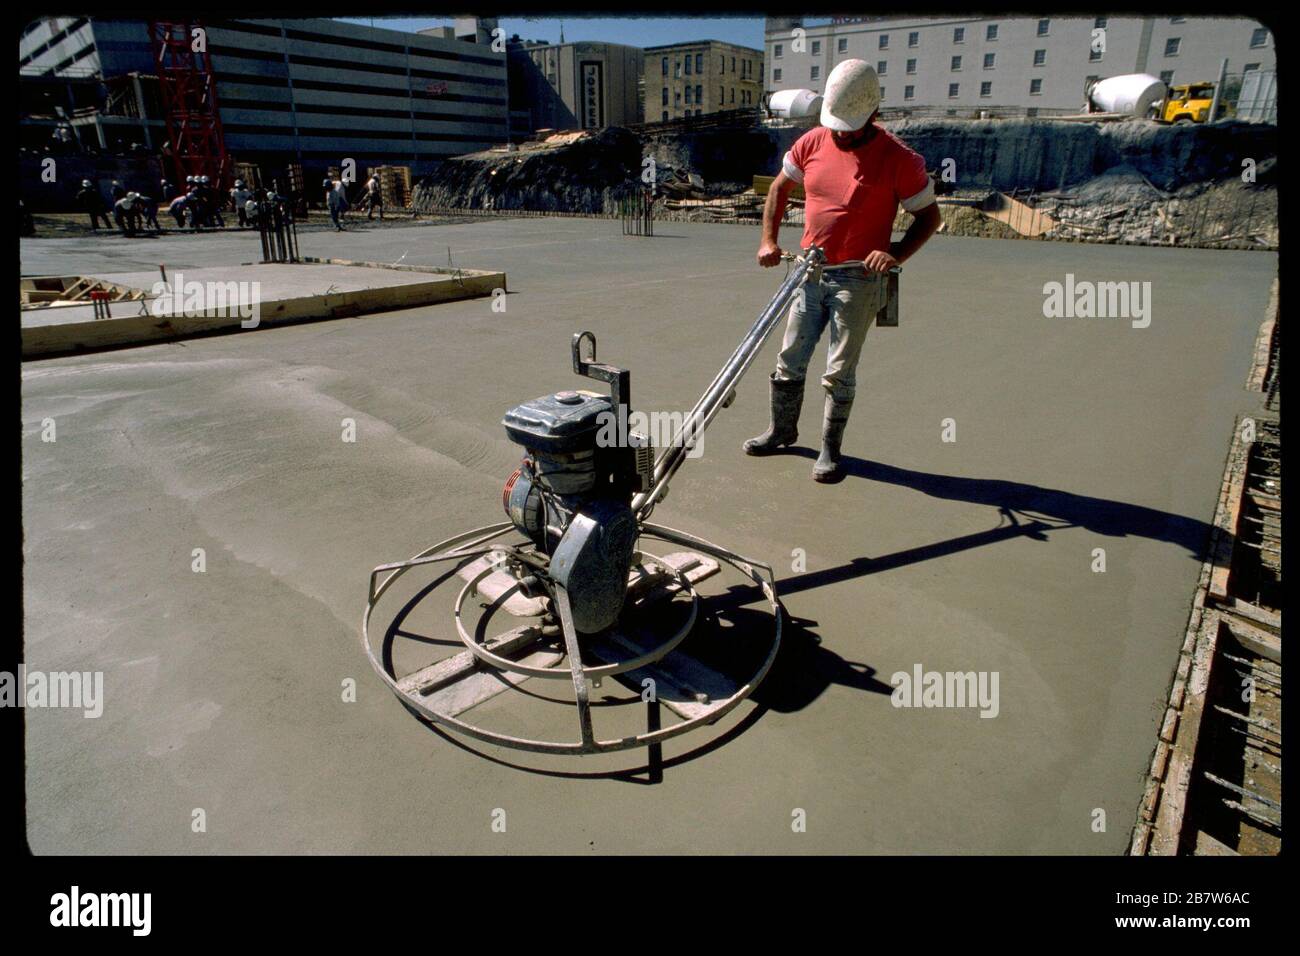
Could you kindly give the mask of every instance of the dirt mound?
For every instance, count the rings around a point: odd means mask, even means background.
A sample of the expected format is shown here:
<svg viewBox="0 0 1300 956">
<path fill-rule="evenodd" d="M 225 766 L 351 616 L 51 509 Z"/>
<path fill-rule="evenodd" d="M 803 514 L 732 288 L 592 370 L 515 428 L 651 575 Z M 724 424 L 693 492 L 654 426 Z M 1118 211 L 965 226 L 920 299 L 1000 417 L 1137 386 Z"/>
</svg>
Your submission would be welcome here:
<svg viewBox="0 0 1300 956">
<path fill-rule="evenodd" d="M 604 213 L 607 200 L 624 192 L 640 173 L 642 153 L 640 138 L 622 127 L 611 127 L 551 148 L 482 152 L 450 159 L 415 186 L 413 203 L 417 211 L 440 207 L 495 209 L 521 209 L 586 213 Z"/>
</svg>

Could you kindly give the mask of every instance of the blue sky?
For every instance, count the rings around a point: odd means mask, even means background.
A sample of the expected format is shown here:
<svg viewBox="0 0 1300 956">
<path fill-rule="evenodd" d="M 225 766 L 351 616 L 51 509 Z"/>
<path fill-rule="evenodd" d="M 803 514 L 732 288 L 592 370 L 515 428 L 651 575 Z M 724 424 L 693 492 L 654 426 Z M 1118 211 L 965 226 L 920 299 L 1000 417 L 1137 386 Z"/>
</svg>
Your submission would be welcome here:
<svg viewBox="0 0 1300 956">
<path fill-rule="evenodd" d="M 763 50 L 763 16 L 744 16 L 721 18 L 650 17 L 639 15 L 626 18 L 606 17 L 527 18 L 503 17 L 498 21 L 508 37 L 518 33 L 522 38 L 558 42 L 562 22 L 565 41 L 597 40 L 643 47 L 679 42 L 709 39 L 735 43 Z M 340 18 L 354 23 L 410 32 L 431 27 L 452 24 L 449 18 L 352 18 Z"/>
</svg>

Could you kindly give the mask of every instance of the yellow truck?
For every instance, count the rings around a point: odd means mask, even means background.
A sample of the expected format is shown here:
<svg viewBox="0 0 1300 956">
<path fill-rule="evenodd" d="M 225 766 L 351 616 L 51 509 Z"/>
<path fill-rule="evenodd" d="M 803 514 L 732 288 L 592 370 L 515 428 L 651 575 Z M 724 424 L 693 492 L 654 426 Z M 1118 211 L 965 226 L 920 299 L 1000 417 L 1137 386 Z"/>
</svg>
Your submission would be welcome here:
<svg viewBox="0 0 1300 956">
<path fill-rule="evenodd" d="M 1209 120 L 1209 112 L 1214 99 L 1215 85 L 1212 81 L 1171 86 L 1160 110 L 1158 120 L 1165 123 L 1203 123 Z"/>
</svg>

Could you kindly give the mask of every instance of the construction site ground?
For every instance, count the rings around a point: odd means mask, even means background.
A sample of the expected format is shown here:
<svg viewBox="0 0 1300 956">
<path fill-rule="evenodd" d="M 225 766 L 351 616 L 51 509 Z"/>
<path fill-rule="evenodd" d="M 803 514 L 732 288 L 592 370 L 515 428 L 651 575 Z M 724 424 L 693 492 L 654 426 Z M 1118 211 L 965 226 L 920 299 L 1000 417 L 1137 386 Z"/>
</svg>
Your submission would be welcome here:
<svg viewBox="0 0 1300 956">
<path fill-rule="evenodd" d="M 570 335 L 594 330 L 601 360 L 631 369 L 633 407 L 651 412 L 689 409 L 778 286 L 783 270 L 755 266 L 756 229 L 664 222 L 655 238 L 624 238 L 614 220 L 505 220 L 300 237 L 305 256 L 500 270 L 510 275 L 504 313 L 489 298 L 23 364 L 24 644 L 28 669 L 103 671 L 105 704 L 99 719 L 68 709 L 25 710 L 28 837 L 35 853 L 821 852 L 1122 854 L 1126 849 L 1187 621 L 1234 417 L 1258 401 L 1243 389 L 1277 265 L 1275 254 L 937 237 L 903 269 L 900 327 L 870 331 L 846 443 L 849 478 L 830 487 L 809 480 L 821 416 L 817 350 L 795 451 L 763 460 L 744 457 L 739 443 L 764 428 L 775 335 L 654 518 L 773 564 L 789 618 L 782 657 L 756 697 L 706 733 L 665 744 L 662 776 L 614 774 L 645 765 L 641 752 L 557 762 L 483 747 L 487 760 L 418 723 L 373 676 L 359 642 L 369 571 L 475 525 L 502 520 L 500 489 L 521 456 L 499 423 L 512 404 L 581 383 L 570 368 Z M 23 240 L 23 275 L 213 267 L 257 259 L 256 233 L 187 237 Z M 1150 281 L 1150 327 L 1119 318 L 1045 318 L 1044 283 L 1074 281 Z M 893 707 L 892 674 L 923 670 L 998 672 L 999 709 Z M 561 712 L 552 726 L 515 726 L 531 736 L 577 737 L 576 720 Z M 730 614 L 743 640 L 761 623 L 758 602 Z M 509 719 L 510 693 L 487 704 Z"/>
</svg>

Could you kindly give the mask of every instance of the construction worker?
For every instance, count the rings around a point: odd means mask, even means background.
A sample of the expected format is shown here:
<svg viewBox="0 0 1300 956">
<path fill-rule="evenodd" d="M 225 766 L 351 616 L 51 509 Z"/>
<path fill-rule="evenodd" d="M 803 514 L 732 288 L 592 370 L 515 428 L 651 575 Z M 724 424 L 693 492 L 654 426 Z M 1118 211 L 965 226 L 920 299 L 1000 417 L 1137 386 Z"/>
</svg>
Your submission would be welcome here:
<svg viewBox="0 0 1300 956">
<path fill-rule="evenodd" d="M 143 224 L 157 231 L 161 231 L 161 227 L 157 219 L 157 203 L 149 196 L 137 193 L 133 193 L 136 199 L 135 204 Z"/>
<path fill-rule="evenodd" d="M 183 228 L 185 224 L 188 204 L 189 200 L 187 195 L 182 195 L 173 199 L 169 205 L 169 211 L 176 220 L 178 228 Z"/>
<path fill-rule="evenodd" d="M 238 219 L 238 225 L 242 228 L 249 225 L 246 210 L 246 205 L 253 195 L 251 191 L 247 189 L 242 179 L 237 179 L 234 186 L 230 192 L 231 200 L 236 210 Z"/>
<path fill-rule="evenodd" d="M 341 180 L 337 181 L 326 179 L 328 191 L 326 197 L 326 201 L 331 219 L 336 227 L 336 231 L 344 231 L 341 221 L 341 217 L 348 208 L 344 185 Z"/>
<path fill-rule="evenodd" d="M 133 193 L 128 193 L 114 203 L 114 218 L 118 228 L 124 236 L 133 237 L 140 228 L 140 213 L 136 201 L 139 194 Z"/>
<path fill-rule="evenodd" d="M 383 202 L 381 185 L 377 174 L 371 177 L 367 184 L 366 202 L 368 211 L 367 220 L 372 220 L 374 210 L 378 207 L 380 221 L 383 221 Z"/>
<path fill-rule="evenodd" d="M 814 349 L 826 328 L 830 328 L 826 372 L 821 381 L 826 392 L 821 449 L 812 477 L 822 483 L 843 478 L 842 438 L 856 393 L 856 368 L 867 331 L 887 297 L 887 272 L 912 256 L 940 226 L 940 216 L 923 158 L 876 123 L 881 90 L 875 70 L 863 60 L 849 59 L 839 63 L 829 76 L 818 126 L 801 136 L 787 153 L 767 196 L 757 263 L 767 269 L 783 261 L 777 233 L 789 195 L 797 184 L 804 186 L 806 218 L 801 247 L 819 246 L 826 254 L 826 264 L 862 263 L 862 269 L 817 270 L 791 305 L 782 347 L 770 383 L 772 420 L 767 432 L 744 443 L 744 451 L 751 455 L 769 454 L 795 442 L 807 370 Z M 893 221 L 899 204 L 915 217 L 900 242 L 891 242 Z"/>
<path fill-rule="evenodd" d="M 82 189 L 77 193 L 76 202 L 90 217 L 93 229 L 98 232 L 98 219 L 102 218 L 106 228 L 112 228 L 106 209 L 106 205 L 102 196 L 89 179 L 82 180 Z"/>
<path fill-rule="evenodd" d="M 112 198 L 115 203 L 123 198 L 127 195 L 127 191 L 120 181 L 115 179 L 111 184 L 111 192 Z"/>
<path fill-rule="evenodd" d="M 208 175 L 197 176 L 198 183 L 197 187 L 201 197 L 206 218 L 206 225 L 224 228 L 224 220 L 221 214 L 221 207 L 222 203 L 218 201 L 218 193 L 212 188 Z"/>
</svg>

